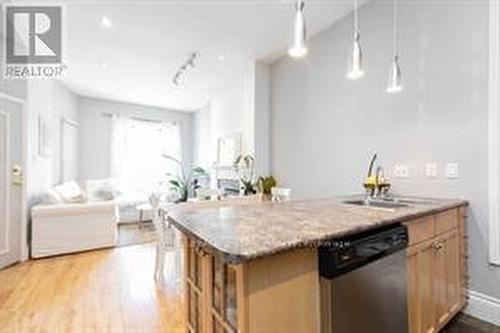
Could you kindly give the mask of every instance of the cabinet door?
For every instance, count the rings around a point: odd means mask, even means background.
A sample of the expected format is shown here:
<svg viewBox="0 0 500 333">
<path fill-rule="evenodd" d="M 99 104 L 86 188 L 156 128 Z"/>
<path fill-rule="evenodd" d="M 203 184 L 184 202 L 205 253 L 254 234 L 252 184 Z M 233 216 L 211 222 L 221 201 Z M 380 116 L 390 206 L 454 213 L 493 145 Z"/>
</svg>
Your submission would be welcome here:
<svg viewBox="0 0 500 333">
<path fill-rule="evenodd" d="M 408 283 L 409 333 L 432 333 L 437 332 L 434 307 L 434 262 L 435 252 L 432 241 L 428 241 L 412 247 L 408 249 Z"/>
<path fill-rule="evenodd" d="M 205 270 L 206 270 L 208 257 L 203 251 L 196 247 L 196 242 L 185 238 L 184 246 L 185 262 L 185 271 L 184 275 L 185 283 L 186 310 L 187 328 L 189 333 L 201 333 L 206 332 L 207 328 L 206 321 L 206 308 L 205 303 L 207 286 L 205 285 L 207 280 Z"/>
<path fill-rule="evenodd" d="M 238 325 L 237 310 L 236 283 L 236 271 L 232 266 L 225 263 L 220 259 L 214 256 L 211 260 L 211 288 L 212 294 L 211 296 L 212 302 L 211 306 L 213 327 L 213 332 L 235 332 Z"/>
<path fill-rule="evenodd" d="M 446 282 L 447 278 L 446 265 L 446 240 L 439 236 L 433 244 L 434 260 L 434 309 L 436 317 L 435 317 L 437 327 L 441 324 L 446 320 L 447 314 L 447 293 Z"/>
<path fill-rule="evenodd" d="M 461 295 L 460 262 L 461 258 L 460 249 L 460 236 L 457 230 L 450 234 L 445 243 L 446 255 L 446 265 L 447 279 L 446 277 L 447 291 L 447 308 L 451 313 L 452 315 L 459 310 L 461 303 Z"/>
<path fill-rule="evenodd" d="M 458 230 L 454 230 L 439 237 L 434 244 L 435 252 L 435 269 L 436 273 L 434 294 L 437 295 L 436 304 L 437 323 L 438 327 L 443 327 L 459 309 L 460 305 L 460 294 L 461 290 L 460 281 L 460 258 L 459 237 Z"/>
</svg>

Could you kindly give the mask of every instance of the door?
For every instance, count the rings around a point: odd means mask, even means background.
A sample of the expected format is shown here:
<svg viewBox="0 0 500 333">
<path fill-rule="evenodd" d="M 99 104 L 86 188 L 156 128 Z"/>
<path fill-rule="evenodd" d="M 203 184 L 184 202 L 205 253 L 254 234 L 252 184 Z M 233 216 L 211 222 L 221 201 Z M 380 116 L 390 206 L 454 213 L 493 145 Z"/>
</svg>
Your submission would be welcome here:
<svg viewBox="0 0 500 333">
<path fill-rule="evenodd" d="M 23 104 L 18 103 L 0 97 L 0 269 L 20 260 L 21 227 L 23 219 L 23 205 L 24 199 L 22 185 L 22 175 L 23 167 L 22 158 L 23 154 L 22 139 L 22 120 Z"/>
</svg>

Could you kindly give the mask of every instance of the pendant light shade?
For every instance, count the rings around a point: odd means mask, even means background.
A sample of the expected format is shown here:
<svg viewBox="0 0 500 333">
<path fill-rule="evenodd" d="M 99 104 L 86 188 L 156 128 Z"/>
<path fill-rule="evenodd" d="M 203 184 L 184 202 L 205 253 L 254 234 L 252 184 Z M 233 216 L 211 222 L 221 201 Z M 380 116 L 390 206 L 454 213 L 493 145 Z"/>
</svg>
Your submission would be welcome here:
<svg viewBox="0 0 500 333">
<path fill-rule="evenodd" d="M 388 93 L 396 93 L 402 91 L 402 86 L 401 69 L 399 63 L 399 56 L 395 55 L 391 65 L 387 90 Z"/>
<path fill-rule="evenodd" d="M 349 58 L 349 68 L 347 74 L 347 79 L 355 80 L 361 78 L 364 74 L 362 67 L 362 52 L 360 42 L 360 35 L 358 23 L 358 5 L 357 0 L 354 0 L 354 8 L 353 12 L 354 20 L 354 24 L 353 28 L 354 32 L 354 36 L 352 48 L 351 47 Z"/>
<path fill-rule="evenodd" d="M 303 10 L 305 5 L 303 0 L 297 0 L 295 7 L 295 17 L 293 37 L 293 43 L 288 52 L 291 57 L 295 57 L 297 58 L 305 56 L 307 54 L 306 39 L 306 27 Z"/>
<path fill-rule="evenodd" d="M 349 69 L 347 74 L 347 78 L 354 80 L 361 78 L 364 74 L 362 67 L 362 52 L 361 47 L 359 42 L 360 34 L 356 33 L 352 47 L 350 57 Z"/>
<path fill-rule="evenodd" d="M 393 0 L 393 16 L 392 20 L 393 25 L 392 29 L 393 49 L 393 58 L 390 69 L 389 74 L 389 79 L 387 89 L 387 93 L 397 93 L 403 90 L 402 81 L 402 77 L 401 68 L 399 62 L 398 46 L 397 27 L 397 0 Z"/>
</svg>

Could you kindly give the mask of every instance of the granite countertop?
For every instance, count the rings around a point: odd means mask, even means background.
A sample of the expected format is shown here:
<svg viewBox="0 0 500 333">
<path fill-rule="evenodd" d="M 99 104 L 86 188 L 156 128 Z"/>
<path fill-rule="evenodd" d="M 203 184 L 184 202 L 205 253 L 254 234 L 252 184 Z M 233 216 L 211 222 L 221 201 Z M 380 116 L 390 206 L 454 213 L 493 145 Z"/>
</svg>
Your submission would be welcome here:
<svg viewBox="0 0 500 333">
<path fill-rule="evenodd" d="M 452 208 L 467 205 L 467 201 L 447 199 L 409 198 L 408 206 L 395 209 L 385 209 L 352 205 L 343 203 L 347 199 L 352 199 L 356 197 L 343 197 L 339 198 L 292 201 L 282 203 L 260 202 L 234 206 L 222 202 L 215 207 L 189 205 L 176 207 L 168 212 L 168 220 L 181 231 L 200 241 L 223 256 L 225 260 L 231 263 L 238 263 L 268 256 L 292 249 L 319 245 L 323 241 L 333 239 L 389 224 L 397 223 Z"/>
</svg>

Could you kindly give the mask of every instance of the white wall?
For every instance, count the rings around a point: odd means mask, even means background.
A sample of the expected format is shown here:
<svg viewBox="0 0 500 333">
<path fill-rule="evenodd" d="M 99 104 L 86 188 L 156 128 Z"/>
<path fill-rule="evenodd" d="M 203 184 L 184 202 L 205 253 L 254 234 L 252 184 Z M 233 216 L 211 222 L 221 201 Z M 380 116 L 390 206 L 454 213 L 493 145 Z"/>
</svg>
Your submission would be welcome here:
<svg viewBox="0 0 500 333">
<path fill-rule="evenodd" d="M 253 64 L 249 63 L 247 68 L 239 75 L 232 80 L 217 94 L 212 98 L 210 103 L 211 115 L 211 130 L 213 138 L 212 146 L 216 147 L 218 138 L 233 134 L 238 132 L 242 132 L 242 152 L 247 153 L 253 152 L 254 148 L 254 115 L 253 111 L 254 107 L 254 68 Z"/>
<path fill-rule="evenodd" d="M 110 176 L 110 150 L 111 142 L 110 133 L 111 127 L 110 118 L 102 114 L 112 114 L 121 115 L 127 117 L 138 117 L 155 120 L 178 122 L 181 129 L 182 155 L 184 162 L 190 166 L 192 159 L 192 142 L 193 138 L 192 129 L 192 114 L 190 113 L 139 105 L 125 103 L 107 100 L 81 97 L 79 105 L 80 109 L 80 180 L 105 178 Z"/>
<path fill-rule="evenodd" d="M 62 118 L 66 118 L 74 122 L 79 123 L 78 97 L 69 90 L 62 84 L 55 80 L 38 80 L 34 79 L 29 81 L 28 86 L 28 153 L 27 172 L 28 200 L 32 202 L 36 200 L 36 196 L 45 190 L 57 184 L 61 181 L 61 122 Z M 52 137 L 52 153 L 51 157 L 44 157 L 39 155 L 38 150 L 38 119 L 40 115 L 44 115 L 50 120 Z"/>
<path fill-rule="evenodd" d="M 236 133 L 242 133 L 242 153 L 252 153 L 256 158 L 256 166 L 259 174 L 267 174 L 269 170 L 270 158 L 270 127 L 269 123 L 270 115 L 269 98 L 270 86 L 270 69 L 269 65 L 257 62 L 250 62 L 244 71 L 230 81 L 227 85 L 211 98 L 210 104 L 195 114 L 194 139 L 195 152 L 194 161 L 206 167 L 210 166 L 217 160 L 217 140 L 222 137 Z"/>
<path fill-rule="evenodd" d="M 197 165 L 202 167 L 208 170 L 216 159 L 216 152 L 213 148 L 213 144 L 214 140 L 212 135 L 211 122 L 211 110 L 210 105 L 208 105 L 193 114 L 193 162 Z"/>
<path fill-rule="evenodd" d="M 441 197 L 460 197 L 470 201 L 468 224 L 471 280 L 470 289 L 500 299 L 500 268 L 488 266 L 488 169 L 487 152 L 488 50 L 488 9 L 486 0 L 441 2 L 404 0 L 400 1 L 400 30 L 402 54 L 401 62 L 404 78 L 404 91 L 397 96 L 384 93 L 391 56 L 391 2 L 375 0 L 362 7 L 360 17 L 366 76 L 356 82 L 345 79 L 348 52 L 352 36 L 352 17 L 346 18 L 311 40 L 309 44 L 309 56 L 299 61 L 284 58 L 272 67 L 272 171 L 300 197 L 319 197 L 363 192 L 362 182 L 370 155 L 377 150 L 381 158 L 381 163 L 390 169 L 398 162 L 409 163 L 410 179 L 393 179 L 395 192 Z M 459 179 L 449 180 L 444 177 L 444 165 L 448 162 L 459 162 Z M 425 178 L 424 170 L 426 162 L 436 162 L 439 166 L 439 175 L 436 179 Z"/>
</svg>

